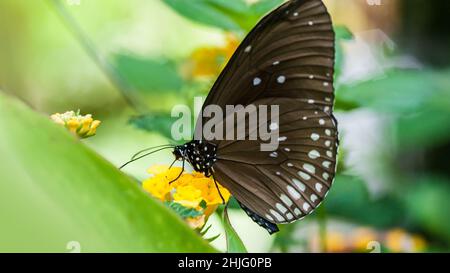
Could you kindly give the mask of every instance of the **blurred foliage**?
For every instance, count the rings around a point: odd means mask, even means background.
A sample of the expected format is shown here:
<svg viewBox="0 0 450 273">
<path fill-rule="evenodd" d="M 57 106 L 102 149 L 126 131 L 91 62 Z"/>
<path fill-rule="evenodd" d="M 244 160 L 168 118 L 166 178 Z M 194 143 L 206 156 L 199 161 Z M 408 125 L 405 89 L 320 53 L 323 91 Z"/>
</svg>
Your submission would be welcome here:
<svg viewBox="0 0 450 273">
<path fill-rule="evenodd" d="M 170 114 L 166 113 L 153 113 L 149 114 L 133 117 L 129 120 L 130 124 L 131 124 L 139 129 L 152 132 L 157 132 L 168 139 L 171 139 L 171 127 L 174 121 L 174 118 L 171 118 Z"/>
<path fill-rule="evenodd" d="M 0 252 L 16 251 L 21 252 L 65 252 L 67 244 L 72 241 L 78 241 L 82 252 L 206 252 L 214 251 L 173 213 L 161 203 L 151 198 L 141 190 L 135 181 L 126 176 L 105 160 L 83 145 L 70 133 L 47 118 L 40 116 L 22 104 L 0 95 L 0 123 L 7 134 L 0 134 L 0 150 L 9 160 L 0 165 L 1 180 L 0 187 L 0 217 L 2 224 L 0 235 Z"/>
<path fill-rule="evenodd" d="M 262 16 L 283 2 L 282 0 L 264 0 L 251 4 L 243 0 L 236 0 L 232 1 L 226 0 L 194 0 L 190 1 L 180 0 L 165 0 L 163 1 L 179 13 L 189 19 L 206 25 L 219 28 L 228 31 L 246 32 L 250 30 Z"/>
<path fill-rule="evenodd" d="M 179 92 L 183 85 L 183 80 L 177 70 L 176 64 L 171 60 L 163 58 L 155 59 L 146 59 L 130 55 L 118 54 L 113 57 L 113 62 L 120 75 L 138 91 L 146 93 L 151 92 Z"/>
</svg>

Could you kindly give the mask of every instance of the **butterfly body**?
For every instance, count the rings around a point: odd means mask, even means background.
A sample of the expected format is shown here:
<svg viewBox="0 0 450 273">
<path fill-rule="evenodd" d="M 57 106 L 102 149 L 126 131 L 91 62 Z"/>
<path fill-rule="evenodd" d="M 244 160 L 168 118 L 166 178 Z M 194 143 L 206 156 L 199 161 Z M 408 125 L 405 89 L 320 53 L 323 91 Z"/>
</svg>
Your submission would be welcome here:
<svg viewBox="0 0 450 273">
<path fill-rule="evenodd" d="M 207 177 L 210 177 L 212 174 L 212 166 L 217 160 L 216 156 L 217 148 L 215 144 L 205 141 L 199 140 L 194 140 L 187 143 L 175 147 L 173 152 L 177 160 L 187 160 L 194 169 L 196 171 L 202 173 Z"/>
<path fill-rule="evenodd" d="M 176 157 L 188 161 L 195 170 L 211 176 L 230 191 L 250 218 L 271 233 L 278 231 L 277 224 L 289 223 L 303 218 L 314 211 L 322 202 L 331 188 L 336 173 L 338 144 L 337 122 L 333 115 L 334 97 L 333 79 L 334 71 L 334 33 L 330 16 L 321 0 L 292 0 L 285 3 L 262 19 L 243 41 L 215 83 L 205 102 L 202 110 L 211 105 L 216 105 L 224 109 L 229 105 L 278 105 L 280 113 L 257 125 L 277 133 L 279 145 L 272 151 L 264 151 L 260 149 L 262 140 L 238 139 L 211 139 L 204 135 L 200 138 L 177 147 L 174 152 Z M 201 115 L 198 120 L 196 131 L 202 131 L 204 125 L 211 117 Z"/>
</svg>

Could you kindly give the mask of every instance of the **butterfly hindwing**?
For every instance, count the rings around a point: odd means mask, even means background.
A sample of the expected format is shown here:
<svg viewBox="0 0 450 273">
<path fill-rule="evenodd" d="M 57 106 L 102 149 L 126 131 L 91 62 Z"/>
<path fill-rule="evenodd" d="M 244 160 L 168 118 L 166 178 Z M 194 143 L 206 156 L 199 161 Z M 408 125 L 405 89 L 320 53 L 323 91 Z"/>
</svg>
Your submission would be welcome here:
<svg viewBox="0 0 450 273">
<path fill-rule="evenodd" d="M 223 141 L 219 143 L 217 156 L 218 160 L 214 166 L 214 174 L 219 181 L 232 192 L 239 201 L 249 209 L 272 223 L 287 223 L 302 218 L 313 211 L 322 201 L 328 192 L 335 177 L 337 146 L 337 130 L 336 125 L 332 117 L 315 106 L 289 99 L 275 99 L 274 103 L 286 106 L 278 118 L 279 125 L 277 130 L 279 143 L 279 148 L 275 151 L 264 152 L 260 150 L 260 143 L 249 140 Z M 268 126 L 268 124 L 259 124 L 259 126 Z"/>
</svg>

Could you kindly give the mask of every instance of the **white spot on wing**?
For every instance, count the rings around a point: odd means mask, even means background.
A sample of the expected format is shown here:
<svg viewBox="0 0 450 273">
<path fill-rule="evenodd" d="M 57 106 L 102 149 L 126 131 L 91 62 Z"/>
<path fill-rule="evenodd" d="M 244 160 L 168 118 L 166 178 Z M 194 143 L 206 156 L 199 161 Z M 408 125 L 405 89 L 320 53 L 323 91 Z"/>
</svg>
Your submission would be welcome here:
<svg viewBox="0 0 450 273">
<path fill-rule="evenodd" d="M 320 157 L 320 153 L 316 150 L 313 150 L 309 152 L 308 155 L 311 159 L 316 159 Z"/>
<path fill-rule="evenodd" d="M 311 139 L 314 141 L 318 141 L 320 139 L 320 135 L 316 133 L 312 133 L 311 135 Z"/>
<path fill-rule="evenodd" d="M 308 211 L 310 208 L 310 206 L 306 201 L 303 205 L 303 209 L 306 211 Z"/>
<path fill-rule="evenodd" d="M 292 180 L 298 189 L 303 192 L 306 190 L 306 186 L 303 183 L 296 179 L 292 179 Z"/>
<path fill-rule="evenodd" d="M 302 171 L 299 171 L 298 174 L 302 179 L 306 180 L 310 180 L 311 178 L 312 177 L 308 174 Z"/>
<path fill-rule="evenodd" d="M 281 194 L 280 197 L 280 198 L 283 202 L 283 203 L 289 207 L 291 207 L 293 204 L 292 200 L 286 195 L 285 194 Z"/>
<path fill-rule="evenodd" d="M 318 190 L 316 191 L 320 193 L 322 191 L 323 185 L 319 183 L 316 183 L 315 185 L 315 189 Z"/>
<path fill-rule="evenodd" d="M 253 85 L 256 86 L 260 85 L 262 81 L 261 78 L 257 77 L 255 77 L 253 81 Z"/>
<path fill-rule="evenodd" d="M 285 214 L 287 212 L 287 208 L 282 205 L 283 204 L 277 203 L 276 204 L 276 208 L 283 214 Z"/>
<path fill-rule="evenodd" d="M 314 174 L 315 174 L 316 169 L 315 168 L 313 165 L 305 163 L 303 166 L 303 168 L 309 172 L 309 173 Z"/>
<path fill-rule="evenodd" d="M 285 221 L 284 217 L 274 210 L 272 209 L 271 208 L 270 213 L 280 222 L 281 222 Z"/>
<path fill-rule="evenodd" d="M 277 78 L 277 82 L 281 84 L 285 83 L 286 79 L 286 77 L 284 76 L 280 76 Z"/>
<path fill-rule="evenodd" d="M 287 188 L 288 191 L 291 196 L 296 200 L 300 199 L 301 196 L 299 192 L 295 190 L 292 186 L 288 185 Z"/>
<path fill-rule="evenodd" d="M 291 214 L 293 213 L 290 213 L 286 214 L 286 216 L 289 221 L 293 219 L 295 217 Z"/>
</svg>

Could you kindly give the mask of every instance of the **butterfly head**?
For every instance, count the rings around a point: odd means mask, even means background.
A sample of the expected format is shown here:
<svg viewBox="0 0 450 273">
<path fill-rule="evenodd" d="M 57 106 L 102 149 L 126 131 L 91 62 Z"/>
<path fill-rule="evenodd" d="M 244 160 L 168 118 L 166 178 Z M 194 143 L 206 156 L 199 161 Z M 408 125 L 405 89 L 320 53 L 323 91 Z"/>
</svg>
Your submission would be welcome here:
<svg viewBox="0 0 450 273">
<path fill-rule="evenodd" d="M 180 145 L 181 146 L 176 146 L 173 151 L 173 155 L 175 156 L 176 160 L 183 160 L 185 157 L 185 151 L 184 147 Z"/>
</svg>

